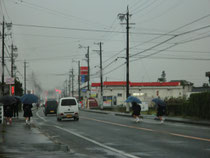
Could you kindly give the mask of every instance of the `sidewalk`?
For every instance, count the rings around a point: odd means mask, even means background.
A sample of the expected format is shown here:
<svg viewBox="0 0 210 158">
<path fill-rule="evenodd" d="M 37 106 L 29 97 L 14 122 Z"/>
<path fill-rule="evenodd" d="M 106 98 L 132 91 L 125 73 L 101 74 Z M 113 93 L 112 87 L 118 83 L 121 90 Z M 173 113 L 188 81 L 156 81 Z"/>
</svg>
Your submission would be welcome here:
<svg viewBox="0 0 210 158">
<path fill-rule="evenodd" d="M 61 157 L 67 157 L 68 152 L 69 150 L 67 146 L 61 144 L 55 143 L 49 138 L 38 130 L 33 122 L 32 122 L 30 126 L 26 125 L 23 117 L 18 117 L 20 118 L 13 118 L 13 120 L 12 125 L 1 124 L 0 127 L 0 156 L 1 158 L 8 157 L 20 158 L 37 157 L 44 157 L 48 158 L 48 157 L 52 158 Z M 21 112 L 19 116 L 23 116 Z"/>
<path fill-rule="evenodd" d="M 172 122 L 183 123 L 192 124 L 206 126 L 210 126 L 210 121 L 202 120 L 195 120 L 187 119 L 179 117 L 168 117 L 166 116 L 164 117 L 166 122 Z M 106 114 L 110 114 L 118 116 L 131 117 L 131 113 L 114 112 L 110 111 L 100 110 L 86 109 L 82 109 L 80 110 L 91 112 Z M 156 116 L 154 115 L 143 115 L 142 114 L 143 118 L 150 119 L 155 119 Z"/>
</svg>

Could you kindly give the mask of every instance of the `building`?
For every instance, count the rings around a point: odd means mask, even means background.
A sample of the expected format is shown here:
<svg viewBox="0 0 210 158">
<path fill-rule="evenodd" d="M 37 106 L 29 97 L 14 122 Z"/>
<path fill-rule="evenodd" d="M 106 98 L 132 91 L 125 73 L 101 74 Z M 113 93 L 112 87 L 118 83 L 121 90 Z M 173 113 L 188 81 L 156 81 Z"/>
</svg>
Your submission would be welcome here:
<svg viewBox="0 0 210 158">
<path fill-rule="evenodd" d="M 189 82 L 185 82 L 182 80 L 178 81 L 164 82 L 130 82 L 129 87 L 130 85 L 129 91 L 130 95 L 138 97 L 141 101 L 149 103 L 153 98 L 159 97 L 163 99 L 173 97 L 177 98 L 178 97 L 182 97 L 187 96 L 187 92 L 191 92 L 193 84 Z M 107 82 L 103 82 L 103 93 L 104 99 L 105 101 L 107 97 L 110 100 L 114 100 L 116 103 L 116 105 L 121 105 L 125 104 L 126 96 L 126 82 L 124 81 L 112 81 Z M 92 83 L 91 88 L 93 90 L 96 92 L 96 99 L 100 100 L 100 83 Z"/>
</svg>

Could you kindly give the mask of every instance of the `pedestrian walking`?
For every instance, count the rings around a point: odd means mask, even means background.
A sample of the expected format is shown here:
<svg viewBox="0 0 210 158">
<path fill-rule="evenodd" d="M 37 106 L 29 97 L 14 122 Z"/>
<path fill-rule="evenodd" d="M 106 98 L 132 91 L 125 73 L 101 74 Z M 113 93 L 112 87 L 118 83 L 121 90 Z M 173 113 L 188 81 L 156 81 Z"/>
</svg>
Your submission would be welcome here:
<svg viewBox="0 0 210 158">
<path fill-rule="evenodd" d="M 133 110 L 132 116 L 134 117 L 136 122 L 140 122 L 140 117 L 141 107 L 138 103 L 134 102 L 130 103 L 132 104 L 132 112 Z"/>
<path fill-rule="evenodd" d="M 13 112 L 13 108 L 14 104 L 9 104 L 11 105 L 6 105 L 5 108 L 4 115 L 6 118 L 6 123 L 7 125 L 11 125 L 12 123 Z"/>
<path fill-rule="evenodd" d="M 31 111 L 32 105 L 33 104 L 23 104 L 24 115 L 26 123 L 26 125 L 30 125 L 30 119 L 33 115 L 32 114 L 32 109 Z"/>
<path fill-rule="evenodd" d="M 161 124 L 164 123 L 165 118 L 164 120 L 163 116 L 165 115 L 166 110 L 166 106 L 162 106 L 159 104 L 157 104 L 157 116 L 158 118 L 161 122 Z"/>
<path fill-rule="evenodd" d="M 161 124 L 165 122 L 163 121 L 166 120 L 162 117 L 166 114 L 166 103 L 162 100 L 159 98 L 155 98 L 151 100 L 156 104 L 157 114 L 157 119 L 161 121 Z"/>
</svg>

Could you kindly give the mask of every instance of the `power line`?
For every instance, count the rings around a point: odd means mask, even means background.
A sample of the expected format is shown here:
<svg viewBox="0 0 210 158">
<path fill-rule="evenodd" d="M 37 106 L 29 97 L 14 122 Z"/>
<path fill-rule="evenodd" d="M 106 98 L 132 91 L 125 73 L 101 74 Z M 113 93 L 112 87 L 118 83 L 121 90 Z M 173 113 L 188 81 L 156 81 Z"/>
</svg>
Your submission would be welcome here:
<svg viewBox="0 0 210 158">
<path fill-rule="evenodd" d="M 7 11 L 6 6 L 4 2 L 4 0 L 2 0 L 2 6 L 4 7 L 5 11 L 6 14 L 9 19 L 10 19 L 9 15 Z M 3 13 L 3 9 L 2 7 L 2 11 Z"/>
<path fill-rule="evenodd" d="M 140 9 L 145 6 L 151 1 L 147 0 L 141 4 L 141 3 L 136 3 L 135 6 L 133 7 L 134 9 L 131 9 L 131 12 L 137 11 L 136 10 Z M 140 2 L 140 1 L 139 1 Z M 134 7 L 135 7 L 135 8 Z"/>
<path fill-rule="evenodd" d="M 202 39 L 203 38 L 201 37 L 197 38 L 191 39 L 190 40 L 174 44 L 163 49 L 157 51 L 151 54 L 143 56 L 137 59 L 132 60 L 129 62 L 133 62 L 141 59 L 150 57 L 159 53 L 167 50 L 180 44 L 182 44 L 198 40 Z M 105 75 L 110 73 L 116 70 L 124 65 L 126 63 L 124 63 L 122 64 L 108 72 L 103 75 Z M 192 60 L 199 60 L 208 61 L 208 58 L 207 60 L 203 59 L 200 58 L 200 59 L 193 58 Z M 206 36 L 203 37 L 204 38 L 210 37 L 210 35 L 208 35 Z M 190 58 L 187 59 L 186 57 L 185 59 L 182 60 L 190 60 Z M 181 58 L 177 58 L 177 59 L 179 59 Z M 176 59 L 176 58 L 172 58 L 175 59 Z"/>
<path fill-rule="evenodd" d="M 147 18 L 144 20 L 140 20 L 141 23 L 145 23 L 149 21 L 151 21 L 155 19 L 155 20 L 161 17 L 162 16 L 166 15 L 167 13 L 171 11 L 175 8 L 176 8 L 180 5 L 184 3 L 183 2 L 177 1 L 175 4 L 168 8 L 164 11 L 159 14 L 154 14 L 156 15 L 151 18 Z M 161 1 L 163 2 L 166 0 Z M 150 11 L 149 13 L 151 13 Z"/>
<path fill-rule="evenodd" d="M 153 1 L 141 9 L 134 12 L 133 13 L 133 14 L 137 14 L 137 13 L 141 12 L 146 9 L 153 5 L 153 4 L 157 2 L 156 0 Z"/>
<path fill-rule="evenodd" d="M 193 20 L 193 21 L 179 27 L 173 30 L 168 32 L 168 33 L 172 33 L 178 30 L 190 25 L 206 18 L 210 16 L 210 14 L 208 14 L 206 15 L 201 17 L 195 20 Z M 163 41 L 160 43 L 147 49 L 135 54 L 130 56 L 131 57 L 133 57 L 134 56 L 150 50 L 151 50 L 156 47 L 166 43 L 171 40 L 175 38 L 178 35 L 171 37 L 168 39 L 164 41 Z M 160 36 L 156 37 L 143 43 L 144 44 L 145 43 L 151 42 L 152 41 L 161 37 L 162 37 L 164 36 Z M 158 52 L 160 52 L 166 50 L 170 48 L 173 48 L 171 47 L 178 44 L 175 43 L 171 46 L 170 46 L 163 50 L 159 50 Z M 121 66 L 125 64 L 121 64 L 120 66 L 115 68 L 108 73 L 110 73 L 121 67 Z M 209 26 L 205 26 L 201 28 L 199 28 L 194 30 L 195 31 L 208 27 L 210 26 L 208 25 Z M 190 31 L 184 32 L 183 35 L 189 33 L 193 32 L 193 30 L 191 30 Z M 139 46 L 139 45 L 138 45 L 131 47 L 131 49 L 136 47 Z M 120 54 L 123 51 L 126 49 L 121 50 L 119 53 L 116 54 Z M 113 62 L 112 60 L 111 64 Z M 107 67 L 109 65 L 108 63 Z M 116 55 L 112 56 L 113 57 Z M 107 74 L 106 72 L 105 75 Z M 140 46 L 141 45 L 142 45 L 141 43 Z M 109 59 L 111 59 L 110 57 Z"/>
<path fill-rule="evenodd" d="M 184 35 L 194 32 L 204 29 L 209 28 L 210 26 L 210 25 L 208 25 L 203 27 L 202 27 L 188 31 L 181 33 L 166 40 L 161 42 L 158 44 L 144 50 L 138 53 L 132 55 L 129 57 L 133 57 L 139 54 L 141 54 L 148 51 L 161 45 L 168 42 L 169 41 L 173 40 L 173 39 L 178 37 Z M 173 44 L 176 45 L 176 44 L 177 43 Z M 170 46 L 169 47 L 170 49 Z"/>
<path fill-rule="evenodd" d="M 209 52 L 204 51 L 200 51 L 188 50 L 167 50 L 170 52 L 177 52 L 184 53 L 182 52 L 189 53 L 197 53 L 206 54 L 210 54 L 210 50 Z M 152 49 L 150 50 L 159 51 L 158 49 L 157 49 Z M 142 50 L 144 50 L 143 48 Z"/>
<path fill-rule="evenodd" d="M 210 61 L 210 58 L 194 58 L 180 57 L 173 57 L 161 56 L 157 56 L 155 57 L 151 57 L 151 59 L 167 59 L 180 60 L 192 60 L 205 61 Z M 144 58 L 144 56 L 140 57 L 143 58 Z"/>
<path fill-rule="evenodd" d="M 183 44 L 194 41 L 209 37 L 210 37 L 210 35 L 206 35 L 208 36 L 204 36 L 203 38 L 201 37 L 192 39 L 187 41 L 182 41 L 184 42 L 177 43 L 165 48 L 160 50 L 148 55 L 145 55 L 144 57 L 132 60 L 131 62 L 139 60 L 143 58 L 145 58 L 155 55 L 159 53 L 167 50 L 178 45 Z"/>
<path fill-rule="evenodd" d="M 94 32 L 98 32 L 113 33 L 124 33 L 126 32 L 118 31 L 102 30 L 97 29 L 93 29 L 79 28 L 71 28 L 65 27 L 49 26 L 36 25 L 24 24 L 13 24 L 14 26 L 25 27 L 41 28 L 48 29 L 55 29 L 64 30 L 79 31 Z M 136 34 L 151 35 L 159 35 L 170 36 L 174 36 L 175 34 L 160 33 L 156 33 L 142 32 L 131 32 L 131 34 Z"/>
<path fill-rule="evenodd" d="M 48 8 L 46 7 L 40 6 L 42 5 L 38 5 L 34 3 L 32 3 L 27 1 L 27 2 L 23 0 L 20 1 L 21 5 L 25 5 L 26 6 L 34 9 L 38 9 L 49 13 L 54 15 L 58 15 L 69 19 L 72 20 L 73 17 L 75 20 L 88 24 L 86 23 L 93 24 L 93 23 L 104 27 L 108 27 L 107 26 L 98 22 L 96 22 L 86 19 L 79 17 L 69 14 L 67 14 L 57 10 Z M 17 2 L 13 2 L 16 4 L 17 4 Z"/>
<path fill-rule="evenodd" d="M 202 20 L 210 16 L 210 14 L 208 14 L 206 15 L 201 17 L 188 23 L 181 26 L 175 29 L 168 32 L 166 33 L 169 34 L 170 34 L 183 28 L 187 26 L 192 25 L 192 24 Z M 160 38 L 164 36 L 165 35 L 160 35 L 162 36 L 155 37 L 149 40 L 142 43 L 136 45 L 130 48 L 130 49 L 135 48 L 144 44 L 155 40 Z M 176 36 L 175 34 L 174 36 Z"/>
<path fill-rule="evenodd" d="M 125 61 L 124 63 L 118 66 L 110 71 L 106 73 L 103 74 L 106 75 L 118 69 L 127 63 Z"/>
</svg>

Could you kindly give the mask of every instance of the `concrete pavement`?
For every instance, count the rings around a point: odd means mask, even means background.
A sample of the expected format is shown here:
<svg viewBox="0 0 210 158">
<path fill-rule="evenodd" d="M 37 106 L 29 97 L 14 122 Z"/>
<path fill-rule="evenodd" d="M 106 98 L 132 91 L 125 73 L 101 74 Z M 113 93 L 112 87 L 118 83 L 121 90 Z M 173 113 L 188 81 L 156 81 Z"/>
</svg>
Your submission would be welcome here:
<svg viewBox="0 0 210 158">
<path fill-rule="evenodd" d="M 210 121 L 206 120 L 195 120 L 189 119 L 178 117 L 174 117 L 164 116 L 166 122 L 171 122 L 184 123 L 198 125 L 206 126 L 210 126 Z M 118 116 L 131 117 L 131 113 L 114 112 L 110 111 L 102 110 L 86 109 L 80 109 L 83 110 L 91 112 L 106 114 L 112 114 Z M 155 119 L 156 116 L 154 115 L 143 115 L 142 114 L 143 118 L 151 119 Z"/>
<path fill-rule="evenodd" d="M 58 157 L 68 157 L 69 149 L 66 145 L 56 142 L 45 134 L 39 131 L 39 129 L 35 126 L 36 125 L 32 122 L 30 126 L 25 124 L 25 121 L 23 117 L 19 117 L 21 118 L 13 118 L 13 120 L 12 125 L 1 124 L 0 127 L 0 158 L 6 158 L 10 157 L 17 158 L 22 157 L 20 158 L 31 157 L 53 157 L 51 158 Z M 19 115 L 22 116 L 22 113 Z"/>
</svg>

